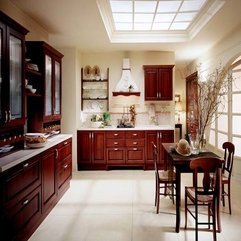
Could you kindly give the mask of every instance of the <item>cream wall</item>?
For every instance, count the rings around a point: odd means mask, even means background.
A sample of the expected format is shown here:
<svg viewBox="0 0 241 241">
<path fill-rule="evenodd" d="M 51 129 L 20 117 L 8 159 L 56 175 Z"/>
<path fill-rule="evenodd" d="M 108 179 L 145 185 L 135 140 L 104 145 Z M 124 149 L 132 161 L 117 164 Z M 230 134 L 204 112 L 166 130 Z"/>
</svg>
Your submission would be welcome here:
<svg viewBox="0 0 241 241">
<path fill-rule="evenodd" d="M 192 71 L 190 73 L 194 71 L 196 66 L 201 63 L 203 67 L 201 68 L 206 71 L 211 70 L 216 67 L 220 65 L 220 64 L 224 66 L 229 66 L 237 57 L 241 55 L 241 26 L 238 27 L 238 28 L 227 36 L 223 40 L 218 43 L 211 49 L 205 53 L 197 59 L 187 68 Z M 235 158 L 233 170 L 233 174 L 234 178 L 238 178 L 241 179 L 241 159 L 239 158 Z M 218 151 L 220 154 L 222 157 L 222 153 Z"/>
</svg>

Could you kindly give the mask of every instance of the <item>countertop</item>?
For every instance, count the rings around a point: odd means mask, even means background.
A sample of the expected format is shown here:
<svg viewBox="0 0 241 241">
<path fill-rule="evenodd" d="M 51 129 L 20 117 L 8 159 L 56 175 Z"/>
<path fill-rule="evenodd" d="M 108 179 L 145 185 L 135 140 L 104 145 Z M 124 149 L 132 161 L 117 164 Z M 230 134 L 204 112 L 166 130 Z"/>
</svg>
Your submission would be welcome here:
<svg viewBox="0 0 241 241">
<path fill-rule="evenodd" d="M 54 146 L 60 143 L 61 142 L 66 140 L 72 137 L 72 135 L 68 134 L 59 134 L 55 136 L 53 136 L 47 139 L 47 142 L 45 146 L 41 148 L 34 148 L 36 149 L 26 147 L 22 150 L 17 151 L 10 154 L 1 158 L 0 159 L 0 172 L 3 172 L 16 165 L 32 157 L 37 155 Z"/>
<path fill-rule="evenodd" d="M 174 126 L 168 125 L 139 125 L 141 126 L 136 126 L 133 128 L 118 128 L 115 126 L 107 126 L 103 128 L 99 128 L 83 127 L 79 128 L 78 130 L 94 130 L 98 131 L 103 130 L 108 131 L 108 130 L 112 131 L 115 130 L 122 131 L 143 130 L 173 130 L 175 129 Z"/>
</svg>

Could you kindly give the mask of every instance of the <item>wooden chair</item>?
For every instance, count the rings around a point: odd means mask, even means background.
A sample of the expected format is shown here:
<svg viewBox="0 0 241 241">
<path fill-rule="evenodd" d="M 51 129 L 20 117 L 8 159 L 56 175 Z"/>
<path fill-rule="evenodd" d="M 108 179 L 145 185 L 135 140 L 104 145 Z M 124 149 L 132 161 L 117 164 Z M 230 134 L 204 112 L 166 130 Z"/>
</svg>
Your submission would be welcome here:
<svg viewBox="0 0 241 241">
<path fill-rule="evenodd" d="M 235 150 L 235 146 L 230 142 L 224 142 L 222 146 L 222 147 L 224 150 L 224 163 L 222 169 L 222 179 L 221 177 L 222 190 L 221 194 L 223 206 L 225 206 L 225 199 L 226 195 L 228 197 L 229 207 L 229 212 L 231 215 L 231 177 L 233 165 L 233 159 Z M 227 185 L 227 192 L 225 189 L 225 185 Z"/>
<path fill-rule="evenodd" d="M 216 222 L 220 223 L 219 222 L 219 213 L 216 213 L 219 204 L 220 198 L 221 176 L 222 161 L 217 158 L 207 158 L 203 157 L 201 158 L 193 159 L 190 163 L 190 167 L 193 172 L 193 187 L 185 187 L 185 230 L 187 227 L 187 213 L 188 211 L 195 220 L 195 240 L 198 241 L 198 225 L 208 225 L 209 230 L 211 224 L 213 227 L 213 237 L 214 241 L 217 241 L 216 234 Z M 208 218 L 207 222 L 199 221 L 199 206 L 206 206 L 208 213 Z M 211 174 L 213 177 L 214 183 L 212 183 L 212 179 Z M 212 222 L 210 221 L 212 216 Z M 192 210 L 194 206 L 194 211 Z"/>
<path fill-rule="evenodd" d="M 165 170 L 159 170 L 158 163 L 158 151 L 157 146 L 153 143 L 152 142 L 153 148 L 153 155 L 155 170 L 155 206 L 157 207 L 156 212 L 158 215 L 159 211 L 160 195 L 164 195 L 165 196 L 169 195 L 173 202 L 174 204 L 175 188 L 175 183 L 176 179 L 175 176 L 175 172 L 172 170 L 163 171 Z M 171 192 L 169 193 L 168 194 L 168 189 Z"/>
</svg>

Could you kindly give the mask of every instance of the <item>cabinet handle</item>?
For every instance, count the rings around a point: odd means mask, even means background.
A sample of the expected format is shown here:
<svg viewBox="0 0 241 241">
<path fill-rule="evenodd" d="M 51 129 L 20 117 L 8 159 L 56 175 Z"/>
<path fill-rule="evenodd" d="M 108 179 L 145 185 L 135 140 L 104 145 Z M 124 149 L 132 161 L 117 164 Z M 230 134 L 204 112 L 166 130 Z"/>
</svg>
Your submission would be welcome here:
<svg viewBox="0 0 241 241">
<path fill-rule="evenodd" d="M 56 157 L 57 159 L 59 156 L 59 154 L 57 149 L 55 149 Z"/>
<path fill-rule="evenodd" d="M 28 204 L 29 202 L 29 200 L 27 198 L 24 202 L 23 200 L 22 206 L 23 204 L 24 206 Z"/>
<path fill-rule="evenodd" d="M 68 166 L 68 165 L 67 163 L 64 167 L 65 170 Z"/>
<path fill-rule="evenodd" d="M 7 123 L 7 117 L 8 119 L 7 111 L 5 111 L 5 123 Z"/>
<path fill-rule="evenodd" d="M 118 151 L 118 148 L 115 148 L 114 151 Z"/>
<path fill-rule="evenodd" d="M 133 151 L 137 151 L 138 149 L 137 148 L 133 148 Z"/>
<path fill-rule="evenodd" d="M 118 145 L 119 143 L 118 142 L 114 142 L 114 145 Z"/>
<path fill-rule="evenodd" d="M 118 136 L 120 134 L 116 133 L 115 132 L 114 136 Z"/>
<path fill-rule="evenodd" d="M 137 133 L 134 133 L 131 135 L 136 136 L 137 136 Z"/>
<path fill-rule="evenodd" d="M 11 115 L 11 111 L 9 109 L 8 114 L 8 121 L 10 122 L 12 118 Z"/>
<path fill-rule="evenodd" d="M 137 145 L 139 143 L 137 142 L 133 142 L 133 145 Z"/>
<path fill-rule="evenodd" d="M 27 168 L 29 165 L 29 163 L 25 163 L 24 165 L 23 163 L 23 168 Z"/>
<path fill-rule="evenodd" d="M 64 145 L 67 145 L 68 144 L 67 140 L 65 143 L 64 141 Z"/>
<path fill-rule="evenodd" d="M 159 136 L 160 140 L 162 137 L 162 133 L 160 133 Z"/>
</svg>

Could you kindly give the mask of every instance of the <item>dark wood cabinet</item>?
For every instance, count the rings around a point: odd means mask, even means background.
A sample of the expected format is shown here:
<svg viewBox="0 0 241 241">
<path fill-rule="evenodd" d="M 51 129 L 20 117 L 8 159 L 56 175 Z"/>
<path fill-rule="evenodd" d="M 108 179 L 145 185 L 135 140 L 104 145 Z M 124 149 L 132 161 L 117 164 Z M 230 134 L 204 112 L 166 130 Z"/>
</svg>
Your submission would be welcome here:
<svg viewBox="0 0 241 241">
<path fill-rule="evenodd" d="M 58 199 L 60 199 L 65 192 L 69 187 L 70 183 L 70 180 L 72 176 L 72 140 L 71 138 L 67 140 L 58 144 L 57 149 L 57 177 L 56 175 L 57 181 L 58 195 Z"/>
<path fill-rule="evenodd" d="M 70 183 L 72 168 L 72 139 L 70 138 L 65 140 L 45 151 L 1 173 L 0 174 L 0 226 L 1 240 L 8 241 L 17 240 L 26 241 L 49 213 L 68 188 Z"/>
<path fill-rule="evenodd" d="M 77 154 L 78 170 L 80 170 L 92 168 L 97 169 L 101 168 L 101 169 L 105 168 L 106 163 L 105 144 L 105 131 L 78 131 L 77 134 Z"/>
<path fill-rule="evenodd" d="M 0 57 L 1 55 L 0 62 L 0 100 L 0 125 L 7 126 L 25 125 L 24 106 L 24 97 L 23 93 L 24 73 L 25 49 L 25 36 L 28 31 L 23 27 L 0 11 Z"/>
<path fill-rule="evenodd" d="M 152 100 L 150 101 L 159 100 L 172 100 L 173 98 L 173 65 L 144 65 L 143 68 L 144 68 L 145 88 L 145 100 Z"/>
<path fill-rule="evenodd" d="M 46 43 L 42 41 L 26 41 L 26 56 L 29 62 L 26 65 L 26 78 L 28 82 L 28 85 L 32 86 L 32 88 L 36 89 L 36 93 L 31 93 L 28 88 L 25 90 L 27 103 L 28 127 L 28 132 L 49 132 L 55 130 L 60 130 L 61 118 L 61 63 L 63 55 L 51 46 Z"/>
<path fill-rule="evenodd" d="M 5 172 L 1 176 L 1 200 L 0 204 L 1 210 L 1 237 L 4 240 L 26 240 L 31 232 L 39 225 L 41 218 L 41 209 L 42 211 L 41 202 L 41 160 L 40 156 L 36 156 L 16 166 Z"/>
<path fill-rule="evenodd" d="M 56 202 L 57 194 L 56 175 L 57 163 L 56 165 L 57 150 L 56 148 L 52 148 L 47 151 L 45 151 L 42 157 L 42 208 L 44 213 L 48 213 Z"/>
<path fill-rule="evenodd" d="M 152 169 L 154 168 L 153 157 L 153 151 L 152 142 L 156 145 L 159 151 L 158 161 L 160 168 L 161 169 L 165 169 L 165 164 L 166 166 L 165 160 L 163 160 L 164 154 L 163 156 L 163 152 L 162 143 L 173 143 L 174 139 L 174 131 L 172 130 L 164 130 L 160 131 L 155 130 L 151 131 L 146 131 L 146 169 Z"/>
</svg>

